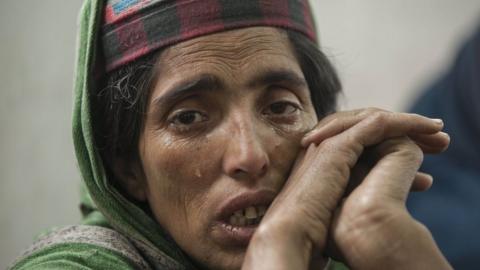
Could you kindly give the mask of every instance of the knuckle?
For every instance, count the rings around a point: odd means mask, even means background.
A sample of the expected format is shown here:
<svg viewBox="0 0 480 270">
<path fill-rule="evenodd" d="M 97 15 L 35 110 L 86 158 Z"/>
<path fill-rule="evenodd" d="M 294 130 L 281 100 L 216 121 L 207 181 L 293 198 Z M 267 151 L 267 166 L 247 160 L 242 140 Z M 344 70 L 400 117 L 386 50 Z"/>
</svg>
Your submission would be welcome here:
<svg viewBox="0 0 480 270">
<path fill-rule="evenodd" d="M 381 111 L 377 111 L 377 112 L 372 113 L 370 117 L 371 121 L 377 125 L 383 126 L 387 123 L 388 119 L 388 114 L 385 112 Z"/>
<path fill-rule="evenodd" d="M 375 113 L 380 112 L 384 112 L 384 110 L 376 107 L 368 107 L 364 109 L 363 109 L 361 113 L 359 114 L 362 116 L 368 116 Z"/>
<path fill-rule="evenodd" d="M 332 166 L 337 168 L 344 174 L 348 174 L 351 168 L 356 162 L 362 150 L 361 145 L 351 136 L 345 136 L 345 138 L 341 138 L 337 137 L 329 138 L 322 142 L 320 146 L 327 155 L 325 157 L 330 161 Z"/>
<path fill-rule="evenodd" d="M 362 196 L 361 196 L 356 200 L 354 205 L 348 205 L 357 214 L 353 218 L 354 227 L 360 228 L 363 227 L 368 227 L 375 223 L 379 223 L 386 219 L 389 214 L 391 207 L 387 201 L 383 199 L 376 196 L 371 196 L 367 194 Z"/>
<path fill-rule="evenodd" d="M 378 199 L 374 197 L 366 195 L 362 195 L 364 196 L 360 196 L 359 200 L 357 202 L 357 211 L 365 216 L 371 216 L 378 209 L 381 204 Z"/>
<path fill-rule="evenodd" d="M 376 111 L 370 115 L 366 118 L 366 122 L 367 126 L 371 129 L 375 129 L 376 130 L 375 134 L 379 136 L 383 136 L 386 130 L 388 125 L 389 117 L 388 113 L 383 111 Z"/>
<path fill-rule="evenodd" d="M 331 137 L 321 142 L 320 146 L 319 144 L 320 151 L 321 151 L 327 155 L 330 156 L 334 155 L 338 153 L 338 148 L 339 148 L 337 140 L 338 140 L 337 138 L 333 137 Z"/>
</svg>

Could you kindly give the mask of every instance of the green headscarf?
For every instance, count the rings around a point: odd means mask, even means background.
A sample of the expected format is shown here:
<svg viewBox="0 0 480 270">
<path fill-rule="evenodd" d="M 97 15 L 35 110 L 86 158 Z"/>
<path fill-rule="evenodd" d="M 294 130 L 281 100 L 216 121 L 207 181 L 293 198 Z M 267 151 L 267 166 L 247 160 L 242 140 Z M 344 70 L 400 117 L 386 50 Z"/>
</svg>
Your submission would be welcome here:
<svg viewBox="0 0 480 270">
<path fill-rule="evenodd" d="M 78 46 L 74 95 L 73 130 L 73 136 L 76 155 L 86 189 L 82 189 L 82 204 L 84 211 L 84 224 L 110 226 L 117 231 L 126 236 L 137 245 L 142 247 L 152 254 L 165 254 L 186 267 L 192 267 L 178 247 L 170 241 L 166 240 L 165 234 L 157 223 L 140 208 L 128 200 L 109 183 L 99 152 L 94 143 L 94 134 L 92 128 L 92 121 L 90 96 L 91 90 L 96 87 L 95 75 L 94 73 L 97 62 L 99 33 L 102 21 L 104 1 L 100 0 L 86 0 L 80 13 L 79 23 Z"/>
</svg>

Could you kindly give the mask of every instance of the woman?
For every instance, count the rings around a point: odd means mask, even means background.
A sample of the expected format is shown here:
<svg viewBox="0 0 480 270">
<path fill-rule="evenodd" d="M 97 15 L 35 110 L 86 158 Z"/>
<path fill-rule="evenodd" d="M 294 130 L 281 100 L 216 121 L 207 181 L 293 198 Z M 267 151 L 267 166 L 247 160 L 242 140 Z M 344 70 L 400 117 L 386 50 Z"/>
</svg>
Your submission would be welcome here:
<svg viewBox="0 0 480 270">
<path fill-rule="evenodd" d="M 372 109 L 333 113 L 340 86 L 334 70 L 317 48 L 314 28 L 307 1 L 204 1 L 85 1 L 82 12 L 73 127 L 76 152 L 88 194 L 83 204 L 84 225 L 59 229 L 41 238 L 14 264 L 13 269 L 105 269 L 196 269 L 322 269 L 332 256 L 355 269 L 450 268 L 426 228 L 411 218 L 403 205 L 410 189 L 425 190 L 431 185 L 431 177 L 417 172 L 424 152 L 439 153 L 447 147 L 449 139 L 442 131 L 443 122 L 419 116 Z"/>
</svg>

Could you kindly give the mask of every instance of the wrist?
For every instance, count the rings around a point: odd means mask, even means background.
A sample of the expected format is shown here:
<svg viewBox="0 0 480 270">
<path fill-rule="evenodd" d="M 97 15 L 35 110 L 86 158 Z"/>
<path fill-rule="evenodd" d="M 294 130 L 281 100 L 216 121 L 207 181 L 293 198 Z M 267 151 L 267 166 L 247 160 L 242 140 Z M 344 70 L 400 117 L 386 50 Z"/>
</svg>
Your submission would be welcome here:
<svg viewBox="0 0 480 270">
<path fill-rule="evenodd" d="M 310 262 L 313 244 L 309 241 L 308 237 L 295 227 L 287 224 L 278 225 L 270 223 L 261 223 L 257 229 L 249 244 L 242 269 L 307 269 Z"/>
<path fill-rule="evenodd" d="M 452 268 L 439 249 L 430 232 L 426 226 L 412 219 L 412 228 L 411 237 L 403 239 L 409 239 L 409 241 L 403 240 L 402 250 L 398 250 L 397 255 L 393 256 L 391 268 L 389 269 L 452 269 Z"/>
<path fill-rule="evenodd" d="M 453 269 L 449 263 L 441 252 L 436 243 L 429 229 L 424 225 L 419 222 L 414 221 L 415 225 L 414 227 L 417 232 L 418 241 L 411 241 L 410 244 L 406 248 L 409 252 L 410 257 L 411 259 L 407 261 L 407 264 L 403 267 L 391 268 L 395 269 Z"/>
<path fill-rule="evenodd" d="M 374 248 L 369 250 L 370 258 L 363 258 L 352 263 L 356 269 L 441 269 L 453 269 L 443 255 L 436 244 L 429 230 L 422 224 L 412 219 L 407 223 L 403 223 L 396 224 L 400 227 L 409 228 L 408 230 L 387 231 L 377 230 L 377 237 L 374 237 L 376 244 L 369 246 Z"/>
</svg>

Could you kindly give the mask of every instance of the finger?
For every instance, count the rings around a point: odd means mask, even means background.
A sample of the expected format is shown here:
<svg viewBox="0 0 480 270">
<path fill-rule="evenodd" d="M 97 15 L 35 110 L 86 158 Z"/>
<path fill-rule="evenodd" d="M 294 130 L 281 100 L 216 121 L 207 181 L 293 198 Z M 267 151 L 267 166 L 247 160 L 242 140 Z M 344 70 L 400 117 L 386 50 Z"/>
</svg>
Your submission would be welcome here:
<svg viewBox="0 0 480 270">
<path fill-rule="evenodd" d="M 331 163 L 336 165 L 343 164 L 347 166 L 346 168 L 342 165 L 337 168 L 346 175 L 349 175 L 349 172 L 357 162 L 360 156 L 366 148 L 382 143 L 383 141 L 397 137 L 404 137 L 413 128 L 409 121 L 398 121 L 399 117 L 395 118 L 391 118 L 385 113 L 371 115 L 347 130 L 335 136 L 328 138 L 318 145 L 317 151 L 324 159 L 328 159 Z"/>
<path fill-rule="evenodd" d="M 448 148 L 450 141 L 450 137 L 447 133 L 443 132 L 438 132 L 434 134 L 409 134 L 409 137 L 422 149 L 424 153 L 435 154 L 440 153 L 444 151 Z"/>
<path fill-rule="evenodd" d="M 370 168 L 361 164 L 360 165 L 361 161 L 359 161 L 352 170 L 350 178 L 343 197 L 346 197 L 359 185 L 369 172 Z M 413 181 L 410 191 L 415 192 L 420 192 L 427 191 L 432 186 L 433 182 L 433 177 L 429 174 L 421 172 L 417 172 Z"/>
<path fill-rule="evenodd" d="M 412 184 L 410 191 L 419 192 L 427 191 L 432 186 L 433 182 L 433 177 L 429 174 L 421 172 L 417 172 L 415 176 L 415 178 Z"/>
<path fill-rule="evenodd" d="M 342 119 L 344 118 L 349 119 L 354 117 L 358 115 L 362 115 L 366 116 L 369 115 L 363 112 L 366 111 L 373 113 L 374 112 L 381 111 L 385 111 L 380 109 L 374 108 L 361 108 L 363 109 L 358 109 L 346 111 L 338 111 L 326 116 L 319 121 L 310 131 L 305 134 L 304 138 L 312 135 L 317 132 L 317 130 L 321 129 L 325 126 L 329 125 L 331 121 L 335 121 L 338 119 Z"/>
<path fill-rule="evenodd" d="M 311 143 L 319 143 L 327 138 L 334 136 L 348 129 L 363 120 L 369 117 L 377 117 L 408 127 L 407 134 L 431 134 L 439 132 L 443 127 L 443 121 L 439 119 L 432 119 L 417 114 L 401 113 L 395 113 L 383 111 L 378 111 L 368 114 L 363 111 L 354 113 L 338 114 L 335 118 L 331 118 L 325 122 L 320 122 L 317 127 L 305 135 L 301 142 L 303 146 L 305 146 Z M 335 117 L 333 115 L 329 117 Z"/>
<path fill-rule="evenodd" d="M 352 169 L 350 178 L 345 192 L 344 197 L 347 197 L 362 181 L 368 174 L 370 170 L 367 166 L 362 166 L 357 163 L 355 167 Z M 433 177 L 429 174 L 421 172 L 417 172 L 413 181 L 410 191 L 415 192 L 420 192 L 427 191 L 432 186 L 433 182 Z"/>
<path fill-rule="evenodd" d="M 417 174 L 418 169 L 423 159 L 423 155 L 420 148 L 407 137 L 399 137 L 397 138 L 389 139 L 378 145 L 375 149 L 377 151 L 376 155 L 382 156 L 376 164 L 370 171 L 361 184 L 352 192 L 362 192 L 362 194 L 370 194 L 383 198 L 387 197 L 398 201 L 404 203 L 407 197 L 409 192 L 412 189 L 415 178 L 419 181 L 414 188 L 426 188 L 430 185 L 426 175 Z"/>
<path fill-rule="evenodd" d="M 305 135 L 305 136 L 302 140 L 302 145 L 307 145 L 311 143 L 318 143 L 327 138 L 338 134 L 342 132 L 368 117 L 374 116 L 375 117 L 379 117 L 405 125 L 410 127 L 409 132 L 413 134 L 418 133 L 430 134 L 440 131 L 443 127 L 443 121 L 439 119 L 432 119 L 417 114 L 399 113 L 395 113 L 383 111 L 378 111 L 368 114 L 363 111 L 361 112 L 350 112 L 348 113 L 335 115 L 336 117 L 325 122 L 321 121 L 315 129 Z"/>
<path fill-rule="evenodd" d="M 403 135 L 412 130 L 412 126 L 408 124 L 408 121 L 398 122 L 398 118 L 387 118 L 390 116 L 383 114 L 375 114 L 367 118 L 340 134 L 323 141 L 318 148 L 319 153 L 333 153 L 329 157 L 336 160 L 343 160 L 351 170 L 357 162 L 360 155 L 364 152 L 365 148 L 376 145 L 374 148 L 376 152 L 386 147 L 378 147 L 378 145 L 391 145 L 387 142 L 393 138 L 404 140 L 409 143 L 413 142 Z M 414 169 L 407 167 L 412 175 L 409 181 L 413 181 L 416 172 L 422 161 L 417 157 L 410 155 L 413 160 L 405 160 L 406 164 L 414 165 Z M 422 149 L 415 145 L 408 145 L 412 151 Z M 383 151 L 380 156 L 374 154 L 376 160 L 378 160 L 387 152 Z M 402 166 L 402 163 L 394 163 L 390 165 L 394 167 Z M 410 182 L 408 188 L 401 194 L 406 194 L 409 190 L 412 183 Z M 396 149 L 393 144 L 392 149 L 387 149 L 388 151 L 399 150 L 402 148 Z M 423 153 L 416 153 L 423 159 Z M 344 168 L 339 168 L 344 172 L 347 170 Z M 442 135 L 433 135 L 436 136 L 444 136 Z M 413 150 L 411 148 L 415 146 Z"/>
</svg>

